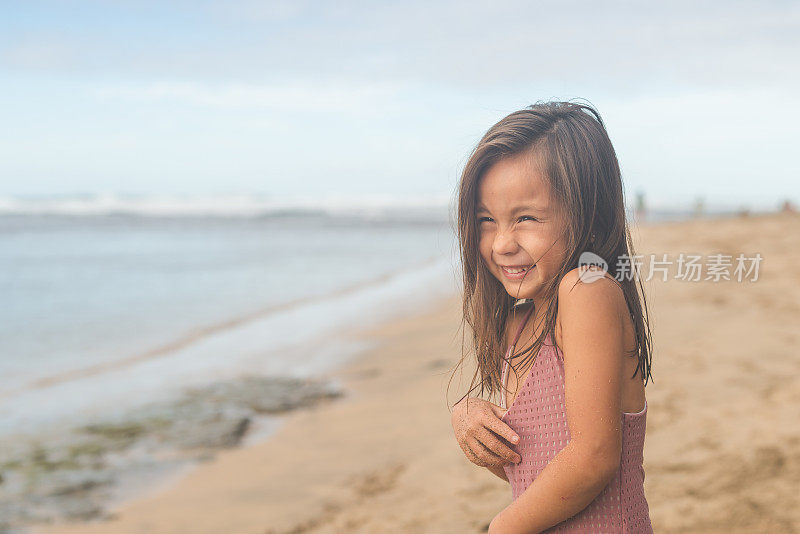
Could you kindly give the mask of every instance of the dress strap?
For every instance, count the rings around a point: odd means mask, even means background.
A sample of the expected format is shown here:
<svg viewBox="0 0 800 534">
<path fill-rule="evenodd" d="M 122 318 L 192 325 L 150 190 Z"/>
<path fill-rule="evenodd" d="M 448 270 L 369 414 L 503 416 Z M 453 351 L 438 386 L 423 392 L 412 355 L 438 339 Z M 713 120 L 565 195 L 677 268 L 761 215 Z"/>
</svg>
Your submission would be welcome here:
<svg viewBox="0 0 800 534">
<path fill-rule="evenodd" d="M 525 315 L 519 327 L 511 344 L 507 350 L 504 359 L 501 377 L 501 381 L 504 388 L 507 387 L 507 375 L 510 365 L 510 357 L 514 349 L 529 318 L 535 307 L 534 305 L 531 305 Z M 501 391 L 501 405 L 503 409 L 506 409 L 506 396 L 504 391 Z"/>
</svg>

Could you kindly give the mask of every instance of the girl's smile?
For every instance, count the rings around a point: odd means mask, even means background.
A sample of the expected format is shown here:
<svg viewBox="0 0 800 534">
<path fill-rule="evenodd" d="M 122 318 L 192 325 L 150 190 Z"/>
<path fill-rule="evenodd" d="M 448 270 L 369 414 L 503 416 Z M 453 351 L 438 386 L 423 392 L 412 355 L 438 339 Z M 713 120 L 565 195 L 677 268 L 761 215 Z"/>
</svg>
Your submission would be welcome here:
<svg viewBox="0 0 800 534">
<path fill-rule="evenodd" d="M 518 266 L 510 267 L 500 265 L 501 269 L 503 273 L 508 279 L 513 280 L 522 280 L 526 274 L 529 269 L 535 268 L 535 264 L 533 267 L 527 266 Z"/>
</svg>

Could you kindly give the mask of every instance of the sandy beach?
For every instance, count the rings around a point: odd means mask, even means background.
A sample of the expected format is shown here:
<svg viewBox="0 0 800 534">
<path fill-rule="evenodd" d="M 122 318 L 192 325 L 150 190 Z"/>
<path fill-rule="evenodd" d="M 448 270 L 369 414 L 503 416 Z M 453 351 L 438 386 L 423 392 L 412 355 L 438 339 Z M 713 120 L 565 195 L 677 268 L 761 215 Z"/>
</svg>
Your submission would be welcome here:
<svg viewBox="0 0 800 534">
<path fill-rule="evenodd" d="M 468 462 L 453 437 L 448 406 L 463 394 L 473 367 L 452 371 L 461 354 L 460 299 L 455 295 L 408 316 L 362 333 L 379 345 L 328 376 L 342 380 L 346 396 L 292 412 L 268 442 L 223 451 L 185 475 L 117 508 L 111 521 L 52 525 L 31 530 L 37 534 L 132 533 L 272 533 L 407 532 L 462 533 L 485 531 L 491 518 L 511 501 L 510 486 L 486 470 Z M 653 382 L 647 385 L 648 414 L 645 450 L 646 493 L 656 533 L 790 533 L 800 531 L 800 503 L 796 494 L 800 477 L 800 421 L 796 414 L 798 405 L 800 288 L 800 215 L 775 214 L 642 225 L 633 231 L 639 253 L 676 260 L 679 254 L 762 256 L 757 281 L 674 280 L 676 265 L 671 265 L 666 283 L 657 276 L 645 284 L 653 327 Z"/>
</svg>

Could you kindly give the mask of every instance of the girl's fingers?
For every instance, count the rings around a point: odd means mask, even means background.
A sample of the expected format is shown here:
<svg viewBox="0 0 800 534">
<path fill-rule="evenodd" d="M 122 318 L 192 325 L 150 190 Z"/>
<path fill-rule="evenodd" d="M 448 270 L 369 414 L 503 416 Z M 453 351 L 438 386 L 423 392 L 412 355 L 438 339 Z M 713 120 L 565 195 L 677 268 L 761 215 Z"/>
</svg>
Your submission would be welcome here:
<svg viewBox="0 0 800 534">
<path fill-rule="evenodd" d="M 480 467 L 486 467 L 488 464 L 481 458 L 468 447 L 464 447 L 464 452 L 469 461 L 476 465 Z M 480 445 L 476 444 L 475 448 L 480 449 Z"/>
<path fill-rule="evenodd" d="M 480 463 L 476 462 L 472 462 L 483 467 L 492 466 L 501 466 L 506 463 L 505 459 L 495 454 L 492 450 L 488 448 L 479 440 L 475 439 L 472 445 L 471 445 L 475 455 L 478 459 Z"/>
<path fill-rule="evenodd" d="M 515 444 L 519 444 L 519 438 L 518 434 L 499 418 L 489 418 L 489 420 L 485 422 L 485 427 L 510 443 Z M 501 413 L 500 418 L 504 412 L 501 408 Z"/>
<path fill-rule="evenodd" d="M 516 463 L 521 460 L 520 455 L 515 452 L 502 441 L 492 432 L 487 429 L 485 429 L 476 435 L 476 439 L 480 442 L 483 447 L 491 452 L 495 456 L 505 462 L 517 464 Z"/>
<path fill-rule="evenodd" d="M 500 419 L 506 411 L 499 406 L 485 400 L 468 398 L 465 404 L 457 404 L 451 418 L 455 434 L 464 454 L 473 463 L 479 466 L 501 466 L 506 463 L 516 463 L 520 461 L 520 456 L 509 447 L 501 438 L 512 444 L 519 442 L 514 440 L 516 433 Z M 471 403 L 472 410 L 466 411 L 467 403 Z"/>
<path fill-rule="evenodd" d="M 485 453 L 485 448 L 481 445 L 479 441 L 473 438 L 469 438 L 462 443 L 459 443 L 465 455 L 469 461 L 481 467 L 487 467 L 487 456 Z"/>
<path fill-rule="evenodd" d="M 508 410 L 506 410 L 499 406 L 493 403 L 487 401 L 487 403 L 495 415 L 499 418 L 503 416 L 506 412 Z"/>
</svg>

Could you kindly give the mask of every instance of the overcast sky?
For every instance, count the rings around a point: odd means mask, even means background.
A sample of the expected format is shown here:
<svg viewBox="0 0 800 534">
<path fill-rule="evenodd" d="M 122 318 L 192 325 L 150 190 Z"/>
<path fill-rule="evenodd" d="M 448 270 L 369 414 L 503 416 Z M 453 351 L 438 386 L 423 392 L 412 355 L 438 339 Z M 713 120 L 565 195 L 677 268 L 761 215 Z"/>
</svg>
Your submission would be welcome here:
<svg viewBox="0 0 800 534">
<path fill-rule="evenodd" d="M 104 192 L 133 193 L 264 193 L 278 197 L 346 195 L 451 195 L 470 150 L 489 126 L 506 114 L 539 100 L 583 98 L 597 107 L 604 118 L 621 162 L 627 195 L 643 190 L 651 204 L 684 205 L 703 195 L 708 203 L 773 207 L 785 197 L 800 203 L 800 164 L 796 153 L 800 134 L 800 2 L 627 2 L 604 6 L 599 2 L 333 2 L 144 2 L 0 2 L 0 195 L 52 195 Z"/>
</svg>

